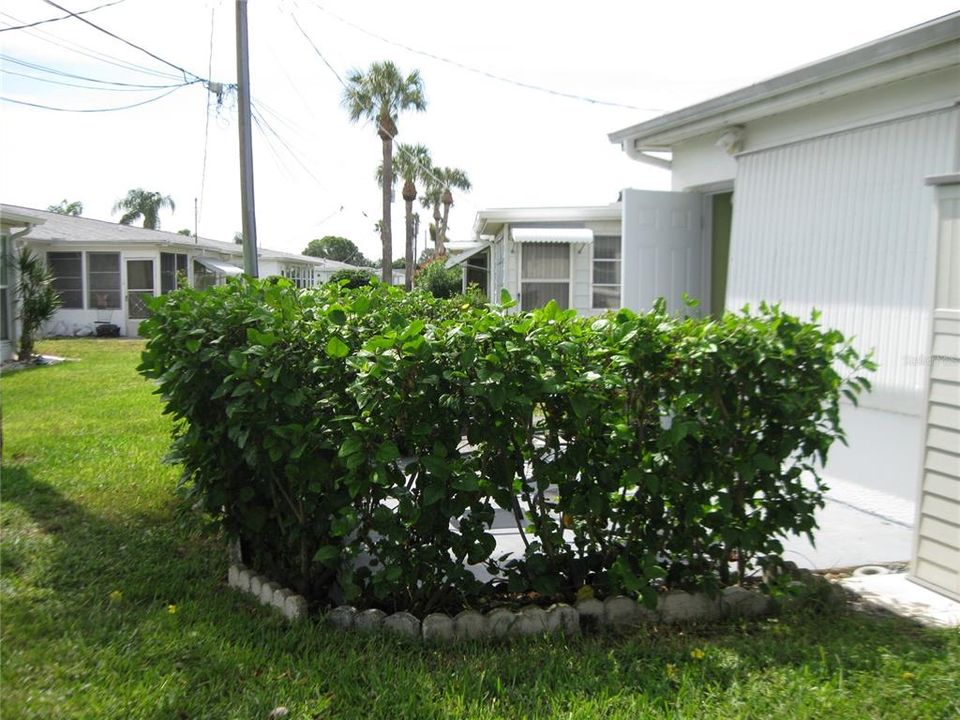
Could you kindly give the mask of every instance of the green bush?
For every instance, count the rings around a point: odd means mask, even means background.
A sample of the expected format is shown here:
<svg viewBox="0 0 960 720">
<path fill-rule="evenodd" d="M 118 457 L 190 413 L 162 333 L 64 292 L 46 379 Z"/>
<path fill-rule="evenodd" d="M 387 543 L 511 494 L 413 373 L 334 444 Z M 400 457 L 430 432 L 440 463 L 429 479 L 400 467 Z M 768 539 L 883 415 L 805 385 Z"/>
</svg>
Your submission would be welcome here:
<svg viewBox="0 0 960 720">
<path fill-rule="evenodd" d="M 418 269 L 414 281 L 415 287 L 423 290 L 438 298 L 452 298 L 462 293 L 462 271 L 459 267 L 449 268 L 445 267 L 446 256 L 444 255 L 430 260 Z"/>
<path fill-rule="evenodd" d="M 530 314 L 485 306 L 377 284 L 352 289 L 332 283 L 305 293 L 282 281 L 237 281 L 202 292 L 184 289 L 157 299 L 141 329 L 149 338 L 140 371 L 155 379 L 178 423 L 172 456 L 184 466 L 185 486 L 241 540 L 248 563 L 321 603 L 344 602 L 421 612 L 481 604 L 499 589 L 568 597 L 586 584 L 602 594 L 627 593 L 653 602 L 658 585 L 711 590 L 737 580 L 756 558 L 780 554 L 785 533 L 812 531 L 823 491 L 816 471 L 834 440 L 844 437 L 838 421 L 839 396 L 869 387 L 859 374 L 870 367 L 838 333 L 791 317 L 774 306 L 713 321 L 674 318 L 660 305 L 648 315 L 624 310 L 588 320 L 552 305 Z M 497 507 L 520 512 L 529 523 L 524 557 L 495 558 L 491 525 Z M 484 564 L 495 579 L 481 585 L 463 564 Z M 739 560 L 739 574 L 728 573 L 730 558 Z"/>
<path fill-rule="evenodd" d="M 343 269 L 332 273 L 328 282 L 338 284 L 343 283 L 348 287 L 354 289 L 366 286 L 377 280 L 373 273 L 363 270 L 355 270 Z"/>
</svg>

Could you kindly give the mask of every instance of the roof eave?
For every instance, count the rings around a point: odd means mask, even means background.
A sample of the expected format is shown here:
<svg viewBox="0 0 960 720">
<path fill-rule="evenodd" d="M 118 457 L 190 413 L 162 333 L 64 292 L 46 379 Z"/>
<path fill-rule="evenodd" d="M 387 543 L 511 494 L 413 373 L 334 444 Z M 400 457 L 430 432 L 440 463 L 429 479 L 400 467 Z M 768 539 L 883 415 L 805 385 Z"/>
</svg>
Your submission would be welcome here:
<svg viewBox="0 0 960 720">
<path fill-rule="evenodd" d="M 960 11 L 900 32 L 743 88 L 608 134 L 609 142 L 621 144 L 632 142 L 638 150 L 669 150 L 673 143 L 727 126 L 744 122 L 867 87 L 958 64 L 958 53 L 954 46 L 960 38 Z M 925 59 L 914 58 L 909 62 L 895 62 L 923 52 L 928 53 Z"/>
<path fill-rule="evenodd" d="M 504 224 L 523 222 L 581 222 L 619 220 L 622 212 L 619 202 L 603 206 L 585 206 L 534 208 L 495 208 L 479 211 L 474 222 L 474 234 L 478 237 L 496 234 Z"/>
</svg>

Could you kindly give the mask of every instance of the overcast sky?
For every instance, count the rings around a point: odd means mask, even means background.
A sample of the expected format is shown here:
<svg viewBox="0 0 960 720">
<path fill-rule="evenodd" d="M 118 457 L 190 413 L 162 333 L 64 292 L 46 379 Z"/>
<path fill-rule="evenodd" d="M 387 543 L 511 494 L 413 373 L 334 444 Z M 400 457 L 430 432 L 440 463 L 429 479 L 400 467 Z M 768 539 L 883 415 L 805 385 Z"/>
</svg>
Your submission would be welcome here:
<svg viewBox="0 0 960 720">
<path fill-rule="evenodd" d="M 251 91 L 264 126 L 254 128 L 254 166 L 258 236 L 262 246 L 299 253 L 312 238 L 330 234 L 348 236 L 371 258 L 379 257 L 380 192 L 373 177 L 380 162 L 380 142 L 371 124 L 351 124 L 340 103 L 342 84 L 296 27 L 298 22 L 338 74 L 390 58 L 403 70 L 420 69 L 429 105 L 426 112 L 400 115 L 399 141 L 428 145 L 437 164 L 463 168 L 473 182 L 472 193 L 456 193 L 448 234 L 453 241 L 470 240 L 476 211 L 493 207 L 583 205 L 612 203 L 621 188 L 669 189 L 669 173 L 631 161 L 606 139 L 608 133 L 954 11 L 957 4 L 943 0 L 760 2 L 566 2 L 519 1 L 385 3 L 354 0 L 249 0 Z M 113 204 L 135 186 L 173 196 L 177 212 L 161 214 L 163 230 L 194 229 L 194 198 L 199 206 L 199 235 L 228 241 L 241 228 L 236 99 L 228 94 L 220 108 L 201 82 L 139 107 L 115 112 L 64 112 L 0 102 L 0 201 L 43 209 L 64 199 L 84 202 L 84 216 L 111 220 Z M 0 34 L 2 97 L 56 108 L 100 110 L 149 100 L 168 90 L 97 84 L 82 78 L 139 85 L 177 85 L 184 74 L 73 18 Z M 226 0 L 126 0 L 83 17 L 196 76 L 232 84 L 236 78 L 234 1 Z M 64 14 L 42 0 L 5 0 L 0 8 L 0 29 Z M 464 69 L 453 62 L 510 80 L 609 103 L 601 104 L 549 94 Z M 398 192 L 393 215 L 395 258 L 403 255 L 403 204 Z M 110 0 L 57 0 L 76 13 Z M 54 75 L 14 60 L 76 76 Z"/>
</svg>

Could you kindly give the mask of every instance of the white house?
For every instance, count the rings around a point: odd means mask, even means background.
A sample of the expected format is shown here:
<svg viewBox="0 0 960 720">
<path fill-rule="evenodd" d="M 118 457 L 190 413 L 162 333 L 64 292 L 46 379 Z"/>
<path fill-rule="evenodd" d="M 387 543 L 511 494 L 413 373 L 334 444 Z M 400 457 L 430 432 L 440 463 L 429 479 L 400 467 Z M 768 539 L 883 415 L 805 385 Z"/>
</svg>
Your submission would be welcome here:
<svg viewBox="0 0 960 720">
<path fill-rule="evenodd" d="M 707 309 L 734 309 L 763 300 L 780 303 L 787 311 L 806 316 L 814 306 L 823 312 L 822 322 L 851 336 L 862 350 L 873 349 L 879 366 L 871 395 L 843 411 L 850 447 L 834 449 L 825 473 L 834 490 L 901 522 L 915 523 L 918 533 L 914 572 L 919 579 L 960 596 L 960 344 L 957 339 L 957 191 L 949 189 L 960 167 L 960 13 L 954 13 L 728 94 L 612 133 L 609 137 L 633 159 L 670 168 L 673 193 L 624 192 L 624 272 L 640 276 L 639 295 L 625 291 L 624 305 L 648 302 L 643 264 L 656 276 L 666 270 L 657 257 L 699 257 L 700 272 L 694 266 L 685 281 L 691 294 L 704 298 Z M 935 279 L 940 283 L 936 343 L 933 339 Z M 932 371 L 935 381 L 927 398 L 927 383 Z"/>
<path fill-rule="evenodd" d="M 511 208 L 484 210 L 478 213 L 474 226 L 474 233 L 480 242 L 450 257 L 447 267 L 462 266 L 464 287 L 477 284 L 493 302 L 498 299 L 501 289 L 507 289 L 524 310 L 543 306 L 552 298 L 563 308 L 574 308 L 586 315 L 621 306 L 621 207 L 616 203 L 608 206 L 551 208 Z"/>
<path fill-rule="evenodd" d="M 122 335 L 136 336 L 140 322 L 149 315 L 143 297 L 170 292 L 184 281 L 192 286 L 201 287 L 223 283 L 226 278 L 242 274 L 242 247 L 237 244 L 124 225 L 81 217 L 75 217 L 4 204 L 0 206 L 0 226 L 5 260 L 21 245 L 26 245 L 42 255 L 55 275 L 54 283 L 61 296 L 61 307 L 44 329 L 46 335 L 72 335 L 92 332 L 97 323 L 110 323 L 118 326 Z M 289 278 L 300 288 L 312 287 L 325 281 L 338 270 L 359 268 L 340 262 L 261 248 L 258 252 L 259 274 L 263 277 L 274 275 Z M 10 263 L 4 260 L 2 276 L 3 338 L 3 360 L 15 353 L 17 332 L 16 312 Z"/>
<path fill-rule="evenodd" d="M 614 305 L 643 310 L 662 295 L 673 310 L 682 309 L 682 293 L 701 299 L 701 312 L 718 313 L 768 301 L 804 318 L 818 308 L 824 325 L 839 329 L 879 362 L 872 393 L 842 411 L 850 447 L 834 447 L 825 474 L 832 496 L 916 530 L 913 573 L 917 579 L 960 598 L 960 227 L 960 13 L 954 13 L 730 93 L 611 133 L 608 137 L 632 159 L 670 170 L 672 192 L 624 189 L 619 203 L 605 208 L 488 210 L 478 214 L 475 230 L 480 244 L 448 262 L 466 266 L 465 279 L 484 284 L 491 300 L 505 287 L 528 309 L 553 298 L 565 306 L 592 313 L 618 297 Z M 604 239 L 620 235 L 619 255 Z"/>
</svg>

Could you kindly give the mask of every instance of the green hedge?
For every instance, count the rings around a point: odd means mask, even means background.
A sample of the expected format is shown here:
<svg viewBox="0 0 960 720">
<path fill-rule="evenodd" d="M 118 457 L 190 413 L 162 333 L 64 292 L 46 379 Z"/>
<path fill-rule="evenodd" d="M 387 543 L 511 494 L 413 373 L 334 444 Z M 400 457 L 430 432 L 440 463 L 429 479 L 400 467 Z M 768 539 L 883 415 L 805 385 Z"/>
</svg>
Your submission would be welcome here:
<svg viewBox="0 0 960 720">
<path fill-rule="evenodd" d="M 481 604 L 495 592 L 533 590 L 545 596 L 570 596 L 585 585 L 598 594 L 626 593 L 653 601 L 659 585 L 713 590 L 739 578 L 727 568 L 737 558 L 740 574 L 756 559 L 780 554 L 783 534 L 812 532 L 823 489 L 816 471 L 834 440 L 843 438 L 838 415 L 841 392 L 853 397 L 869 384 L 860 374 L 872 367 L 837 333 L 763 305 L 757 314 L 728 314 L 718 321 L 675 318 L 660 306 L 646 315 L 624 310 L 591 320 L 552 305 L 533 313 L 518 313 L 376 284 L 354 289 L 335 284 L 299 292 L 286 281 L 241 281 L 202 292 L 186 289 L 159 298 L 140 330 L 149 337 L 140 371 L 156 380 L 177 425 L 172 457 L 183 464 L 185 486 L 241 540 L 249 564 L 322 603 L 337 601 L 422 612 Z M 530 522 L 524 557 L 496 558 L 490 527 L 497 506 L 518 511 Z M 481 585 L 463 563 L 484 563 L 495 579 Z"/>
</svg>

